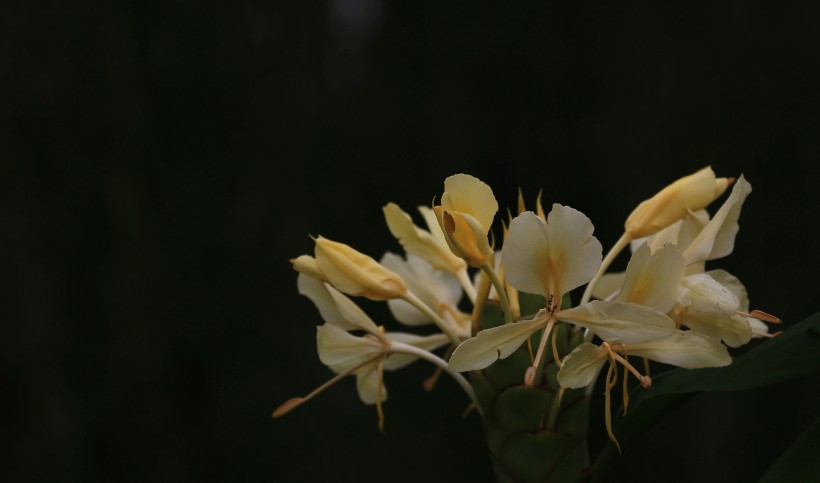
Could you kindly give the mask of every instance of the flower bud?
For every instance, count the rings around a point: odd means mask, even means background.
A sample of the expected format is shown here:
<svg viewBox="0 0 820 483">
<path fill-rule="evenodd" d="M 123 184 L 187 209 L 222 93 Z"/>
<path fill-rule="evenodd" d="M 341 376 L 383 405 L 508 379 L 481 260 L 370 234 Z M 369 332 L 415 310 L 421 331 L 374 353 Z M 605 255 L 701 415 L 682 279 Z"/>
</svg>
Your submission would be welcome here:
<svg viewBox="0 0 820 483">
<path fill-rule="evenodd" d="M 649 236 L 683 218 L 691 211 L 696 211 L 704 208 L 721 195 L 734 180 L 730 178 L 716 178 L 714 173 L 709 166 L 695 173 L 679 179 L 659 192 L 651 198 L 642 202 L 630 215 L 625 224 L 625 230 L 628 236 L 633 239 Z"/>
<path fill-rule="evenodd" d="M 487 239 L 498 205 L 490 187 L 475 177 L 463 174 L 456 174 L 445 179 L 445 191 L 442 196 L 441 206 L 435 206 L 434 210 L 448 245 L 453 253 L 467 262 L 470 266 L 479 267 L 486 264 L 494 253 Z"/>
<path fill-rule="evenodd" d="M 315 258 L 308 255 L 302 255 L 290 261 L 296 271 L 303 274 L 327 283 L 328 280 L 324 273 L 319 268 Z"/>
<path fill-rule="evenodd" d="M 387 269 L 372 258 L 355 250 L 347 245 L 319 237 L 315 242 L 316 263 L 320 273 L 324 274 L 329 282 L 340 291 L 355 296 L 362 296 L 372 300 L 389 300 L 403 297 L 407 292 L 407 288 L 401 277 Z"/>
<path fill-rule="evenodd" d="M 494 252 L 488 241 L 486 233 L 483 228 L 474 217 L 463 213 L 446 211 L 440 206 L 436 206 L 434 209 L 445 234 L 445 239 L 452 252 L 473 267 L 480 267 L 488 263 Z"/>
</svg>

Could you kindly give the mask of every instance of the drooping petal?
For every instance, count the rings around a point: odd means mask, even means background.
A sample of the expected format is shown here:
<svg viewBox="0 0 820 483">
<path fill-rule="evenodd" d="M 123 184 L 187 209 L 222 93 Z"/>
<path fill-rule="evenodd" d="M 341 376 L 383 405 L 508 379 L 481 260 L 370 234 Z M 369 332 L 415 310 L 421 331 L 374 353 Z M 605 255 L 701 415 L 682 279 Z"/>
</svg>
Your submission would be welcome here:
<svg viewBox="0 0 820 483">
<path fill-rule="evenodd" d="M 598 374 L 602 366 L 607 359 L 608 353 L 606 349 L 590 343 L 583 343 L 574 349 L 563 361 L 562 366 L 558 373 L 557 378 L 560 385 L 566 388 L 580 388 L 589 385 L 595 378 Z"/>
<path fill-rule="evenodd" d="M 610 342 L 635 343 L 667 336 L 675 331 L 675 323 L 664 314 L 654 309 L 634 304 L 610 301 L 593 301 L 586 304 L 570 309 L 558 311 L 556 317 L 560 320 L 578 325 L 589 329 L 604 340 Z"/>
<path fill-rule="evenodd" d="M 357 337 L 336 326 L 326 324 L 317 328 L 317 346 L 320 361 L 338 373 L 344 372 L 375 357 L 386 349 L 381 343 L 368 337 Z"/>
<path fill-rule="evenodd" d="M 730 195 L 712 219 L 701 231 L 684 252 L 684 256 L 688 264 L 696 263 L 723 257 L 731 253 L 734 247 L 735 238 L 739 229 L 738 220 L 743 203 L 752 190 L 750 182 L 749 184 L 741 174 Z"/>
<path fill-rule="evenodd" d="M 739 315 L 701 312 L 696 310 L 687 310 L 683 323 L 694 331 L 719 340 L 723 340 L 729 347 L 739 347 L 749 342 L 752 336 L 752 328 L 747 318 Z"/>
<path fill-rule="evenodd" d="M 487 184 L 472 176 L 465 174 L 456 174 L 445 179 L 444 186 L 444 193 L 441 199 L 441 205 L 444 210 L 450 212 L 457 212 L 469 215 L 475 218 L 483 229 L 483 234 L 486 236 L 490 229 L 495 215 L 498 210 L 498 205 L 491 188 Z"/>
<path fill-rule="evenodd" d="M 327 284 L 324 285 L 336 306 L 338 311 L 342 318 L 357 329 L 364 330 L 377 336 L 381 336 L 378 328 L 366 313 L 351 300 L 333 287 Z"/>
<path fill-rule="evenodd" d="M 703 312 L 726 314 L 734 314 L 739 308 L 739 301 L 733 293 L 704 272 L 699 274 L 689 275 L 683 278 L 680 288 L 678 299 L 681 306 L 686 307 L 690 307 L 695 310 Z"/>
<path fill-rule="evenodd" d="M 443 237 L 439 240 L 433 234 L 414 225 L 410 216 L 394 203 L 389 203 L 382 208 L 390 232 L 397 238 L 408 254 L 412 254 L 426 260 L 435 267 L 450 271 L 454 273 L 464 267 L 464 261 L 454 255 L 447 245 Z M 436 222 L 436 229 L 441 232 Z"/>
<path fill-rule="evenodd" d="M 628 355 L 645 357 L 652 360 L 689 369 L 725 366 L 731 364 L 731 358 L 725 346 L 714 340 L 691 331 L 678 331 L 664 338 L 628 345 Z"/>
<path fill-rule="evenodd" d="M 379 400 L 379 395 L 381 395 L 381 402 L 387 401 L 387 390 L 383 383 L 380 391 L 379 386 L 378 364 L 374 363 L 364 367 L 356 372 L 356 382 L 358 394 L 363 403 L 370 405 L 376 404 Z"/>
<path fill-rule="evenodd" d="M 318 268 L 324 273 L 331 284 L 339 290 L 350 295 L 361 296 L 374 300 L 385 300 L 402 297 L 406 292 L 407 288 L 399 276 L 383 267 L 370 257 L 355 250 L 347 245 L 319 237 L 315 242 L 315 252 Z"/>
<path fill-rule="evenodd" d="M 545 320 L 537 318 L 532 320 L 525 320 L 481 331 L 476 336 L 461 343 L 452 355 L 449 361 L 449 368 L 458 372 L 483 369 L 499 359 L 504 359 L 514 352 L 531 334 L 544 327 Z"/>
<path fill-rule="evenodd" d="M 673 244 L 668 244 L 656 252 L 652 254 L 648 245 L 644 244 L 632 255 L 627 268 L 624 284 L 618 296 L 615 300 L 621 302 L 630 302 L 653 308 L 665 314 L 677 303 L 678 289 L 683 278 L 685 266 L 683 257 L 678 249 Z"/>
<path fill-rule="evenodd" d="M 555 203 L 545 222 L 533 212 L 524 212 L 512 221 L 502 252 L 502 258 L 508 283 L 524 292 L 545 295 L 553 294 L 558 297 L 587 282 L 594 276 L 601 262 L 602 256 L 602 246 L 592 234 L 594 228 L 588 218 L 578 211 Z"/>
<path fill-rule="evenodd" d="M 322 318 L 326 323 L 339 327 L 345 330 L 356 330 L 363 328 L 357 324 L 349 322 L 342 316 L 333 298 L 330 294 L 325 284 L 321 281 L 301 272 L 297 278 L 297 287 L 299 293 L 309 298 L 316 306 L 319 311 Z"/>
</svg>

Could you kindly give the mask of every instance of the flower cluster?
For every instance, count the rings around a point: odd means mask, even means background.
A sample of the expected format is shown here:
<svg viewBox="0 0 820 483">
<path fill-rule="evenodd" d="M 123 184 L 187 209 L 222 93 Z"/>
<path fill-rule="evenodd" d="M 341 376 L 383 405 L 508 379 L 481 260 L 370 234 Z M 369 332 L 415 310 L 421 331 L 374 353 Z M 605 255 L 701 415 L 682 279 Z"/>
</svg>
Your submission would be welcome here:
<svg viewBox="0 0 820 483">
<path fill-rule="evenodd" d="M 315 239 L 315 256 L 304 255 L 292 260 L 300 292 L 313 300 L 325 322 L 317 331 L 318 357 L 338 375 L 306 397 L 292 399 L 278 408 L 273 416 L 282 415 L 348 375 L 354 375 L 362 402 L 377 405 L 380 424 L 384 423 L 381 403 L 387 398 L 382 375 L 422 358 L 450 374 L 465 390 L 478 411 L 482 410 L 469 383 L 458 373 L 484 369 L 540 335 L 537 349 L 532 350 L 531 365 L 521 376 L 523 384 L 533 387 L 543 366 L 548 342 L 554 345 L 559 325 L 566 324 L 585 336 L 563 360 L 552 350 L 558 367 L 557 380 L 562 388 L 590 388 L 608 363 L 605 386 L 607 431 L 614 442 L 610 419 L 610 391 L 617 383 L 619 366 L 623 366 L 624 395 L 629 372 L 646 388 L 652 379 L 630 363 L 631 356 L 685 368 L 719 367 L 732 363 L 727 348 L 745 344 L 755 337 L 770 337 L 766 323 L 779 323 L 776 317 L 751 309 L 743 283 L 724 270 L 706 270 L 705 262 L 725 257 L 733 250 L 740 212 L 752 186 L 744 179 L 717 178 L 709 167 L 680 179 L 639 205 L 626 220 L 624 234 L 605 256 L 589 219 L 576 209 L 554 203 L 547 214 L 538 199 L 535 211 L 526 211 L 520 197 L 518 215 L 504 224 L 503 247 L 497 252 L 491 229 L 499 207 L 490 187 L 475 177 L 459 173 L 446 179 L 440 205 L 418 208 L 427 228 L 416 226 L 409 215 L 392 202 L 383 208 L 388 228 L 404 249 L 405 256 L 387 252 L 379 262 L 343 244 L 320 237 Z M 442 333 L 424 337 L 402 332 L 389 332 L 377 325 L 346 295 L 387 302 L 396 321 L 409 327 L 434 323 Z M 477 322 L 489 298 L 496 298 L 503 311 L 506 324 L 479 331 Z M 543 306 L 537 313 L 520 315 L 518 292 L 543 296 Z M 606 273 L 614 258 L 629 245 L 633 252 L 624 273 Z M 575 307 L 561 306 L 566 294 L 586 284 L 584 295 Z M 712 218 L 704 209 L 730 187 L 732 191 Z M 469 312 L 462 311 L 464 294 L 473 306 Z M 432 352 L 449 345 L 442 356 Z M 478 269 L 472 280 L 469 269 Z"/>
</svg>

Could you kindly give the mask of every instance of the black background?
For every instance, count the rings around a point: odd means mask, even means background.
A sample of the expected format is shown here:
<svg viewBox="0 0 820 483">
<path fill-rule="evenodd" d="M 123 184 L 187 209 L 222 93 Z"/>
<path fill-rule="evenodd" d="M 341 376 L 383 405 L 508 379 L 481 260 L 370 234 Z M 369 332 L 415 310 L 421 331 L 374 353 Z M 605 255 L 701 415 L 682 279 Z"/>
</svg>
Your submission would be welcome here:
<svg viewBox="0 0 820 483">
<path fill-rule="evenodd" d="M 468 171 L 491 184 L 502 206 L 513 206 L 519 185 L 530 199 L 543 187 L 545 203 L 565 203 L 589 215 L 605 248 L 618 239 L 624 218 L 636 204 L 676 178 L 711 164 L 719 175 L 746 175 L 755 188 L 744 209 L 735 253 L 716 264 L 744 280 L 754 306 L 780 315 L 789 326 L 817 310 L 818 241 L 816 188 L 820 167 L 820 106 L 817 10 L 801 2 L 629 3 L 550 1 L 511 5 L 339 0 L 332 2 L 158 2 L 110 3 L 8 2 L 0 6 L 0 301 L 0 406 L 3 416 L 0 467 L 4 481 L 493 481 L 478 418 L 460 418 L 467 401 L 449 379 L 428 395 L 418 385 L 432 370 L 420 364 L 388 376 L 387 433 L 378 434 L 375 411 L 359 403 L 350 379 L 279 421 L 269 413 L 288 397 L 307 393 L 332 375 L 315 357 L 315 326 L 321 322 L 310 302 L 298 296 L 288 259 L 313 250 L 308 233 L 338 239 L 374 256 L 399 248 L 383 224 L 380 206 L 393 200 L 409 211 L 441 194 L 445 176 Z M 818 392 L 814 378 L 758 392 L 696 397 L 656 432 L 615 478 L 730 481 L 756 477 L 816 411 Z M 596 411 L 592 427 L 594 450 L 605 432 Z M 365 304 L 381 324 L 386 321 L 384 307 Z M 679 444 L 696 439 L 695 450 Z"/>
</svg>

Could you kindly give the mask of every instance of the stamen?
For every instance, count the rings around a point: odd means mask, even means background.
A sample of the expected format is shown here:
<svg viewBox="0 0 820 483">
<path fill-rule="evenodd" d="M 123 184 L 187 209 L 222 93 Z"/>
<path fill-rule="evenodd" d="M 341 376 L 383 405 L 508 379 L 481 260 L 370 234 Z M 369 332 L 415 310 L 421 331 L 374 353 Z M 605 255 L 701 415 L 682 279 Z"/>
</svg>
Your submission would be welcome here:
<svg viewBox="0 0 820 483">
<path fill-rule="evenodd" d="M 623 387 L 622 391 L 623 393 L 623 397 L 624 415 L 626 415 L 628 408 L 629 401 L 628 384 L 628 369 L 624 366 L 623 377 Z"/>
<path fill-rule="evenodd" d="M 280 417 L 313 398 L 342 379 L 354 373 L 365 366 L 373 362 L 383 355 L 380 353 L 345 371 L 338 374 L 326 382 L 315 389 L 306 396 L 292 398 L 282 404 L 273 412 L 272 417 L 275 418 Z"/>
<path fill-rule="evenodd" d="M 434 373 L 423 382 L 423 388 L 427 393 L 433 390 L 443 371 L 443 368 L 436 366 Z M 444 355 L 444 359 L 448 361 L 455 347 L 451 345 L 447 350 Z"/>
<path fill-rule="evenodd" d="M 551 340 L 552 350 L 555 362 L 559 369 L 562 367 L 562 362 L 558 354 L 556 339 L 557 339 L 558 330 L 556 329 L 552 331 L 552 335 Z"/>
<path fill-rule="evenodd" d="M 779 331 L 774 333 L 772 333 L 753 331 L 753 335 L 760 337 L 769 338 L 773 338 L 779 336 L 782 332 L 783 331 Z"/>
<path fill-rule="evenodd" d="M 612 357 L 619 362 L 632 373 L 639 381 L 644 388 L 650 387 L 652 381 L 650 377 L 642 375 L 629 362 L 617 353 L 612 352 Z"/>
<path fill-rule="evenodd" d="M 611 363 L 606 378 L 605 401 L 605 423 L 608 435 L 615 445 L 620 455 L 621 449 L 619 444 L 613 433 L 612 429 L 611 406 L 611 390 L 617 383 L 617 371 L 614 371 L 615 365 Z"/>
<path fill-rule="evenodd" d="M 771 323 L 778 324 L 782 323 L 781 319 L 775 316 L 759 310 L 754 310 L 748 313 L 740 311 L 735 312 L 739 315 L 754 318 L 762 321 Z"/>
<path fill-rule="evenodd" d="M 383 380 L 384 358 L 382 358 L 378 366 L 378 377 L 377 398 L 376 405 L 378 417 L 378 424 L 380 432 L 384 433 L 384 419 L 385 421 L 382 405 Z"/>
</svg>

